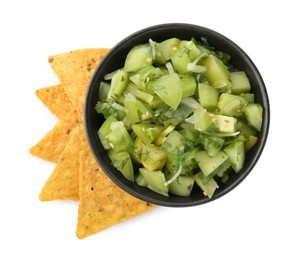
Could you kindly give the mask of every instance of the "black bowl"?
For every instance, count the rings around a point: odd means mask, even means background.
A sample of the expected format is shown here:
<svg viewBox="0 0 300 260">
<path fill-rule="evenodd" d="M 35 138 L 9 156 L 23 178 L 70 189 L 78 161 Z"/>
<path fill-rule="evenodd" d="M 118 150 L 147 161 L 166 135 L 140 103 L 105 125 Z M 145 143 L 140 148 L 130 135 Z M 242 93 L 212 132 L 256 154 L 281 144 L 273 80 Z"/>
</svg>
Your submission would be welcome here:
<svg viewBox="0 0 300 260">
<path fill-rule="evenodd" d="M 210 29 L 195 25 L 190 24 L 172 23 L 158 25 L 141 30 L 129 36 L 121 41 L 109 51 L 97 68 L 91 80 L 87 93 L 85 107 L 85 126 L 87 138 L 91 149 L 97 161 L 109 178 L 121 188 L 130 194 L 140 199 L 153 204 L 164 206 L 177 207 L 194 206 L 209 202 L 219 198 L 230 191 L 243 181 L 253 168 L 259 159 L 265 145 L 268 135 L 270 114 L 268 96 L 263 80 L 258 70 L 252 61 L 243 50 L 228 38 Z M 226 184 L 220 184 L 214 195 L 211 199 L 204 196 L 200 189 L 194 189 L 189 197 L 182 197 L 171 194 L 167 197 L 154 192 L 147 188 L 141 187 L 135 183 L 129 181 L 119 172 L 112 166 L 110 160 L 99 139 L 97 132 L 104 120 L 104 118 L 95 112 L 94 106 L 98 100 L 100 82 L 104 80 L 105 75 L 124 66 L 125 59 L 130 49 L 136 45 L 149 42 L 149 39 L 159 42 L 174 37 L 176 37 L 182 40 L 189 40 L 193 38 L 200 42 L 204 40 L 210 45 L 221 51 L 225 52 L 231 55 L 231 62 L 233 66 L 239 70 L 245 71 L 250 81 L 252 89 L 251 92 L 255 94 L 256 102 L 262 104 L 264 109 L 262 129 L 258 136 L 258 141 L 254 147 L 246 154 L 246 159 L 243 169 L 237 174 L 233 173 Z"/>
</svg>

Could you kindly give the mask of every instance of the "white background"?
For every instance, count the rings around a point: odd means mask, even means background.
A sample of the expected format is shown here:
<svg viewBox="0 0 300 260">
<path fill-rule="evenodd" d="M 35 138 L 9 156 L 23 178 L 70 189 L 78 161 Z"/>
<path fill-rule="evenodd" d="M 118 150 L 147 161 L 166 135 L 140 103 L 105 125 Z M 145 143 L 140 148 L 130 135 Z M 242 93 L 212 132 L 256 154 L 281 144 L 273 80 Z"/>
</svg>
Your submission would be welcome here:
<svg viewBox="0 0 300 260">
<path fill-rule="evenodd" d="M 0 196 L 0 259 L 193 259 L 300 259 L 300 221 L 299 120 L 299 78 L 300 72 L 299 10 L 296 6 L 297 1 L 193 1 L 130 1 L 89 1 L 55 1 L 9 0 L 0 3 Z M 202 206 L 187 208 L 160 208 L 82 240 L 76 238 L 75 231 L 77 220 L 77 202 L 39 202 L 38 195 L 44 183 L 54 168 L 55 165 L 31 156 L 27 150 L 55 125 L 56 119 L 35 96 L 34 91 L 39 88 L 57 84 L 58 80 L 48 64 L 47 56 L 81 48 L 102 47 L 111 47 L 126 36 L 145 27 L 167 22 L 182 22 L 198 24 L 220 32 L 233 40 L 249 55 L 260 70 L 268 90 L 271 107 L 271 124 L 269 137 L 263 155 L 251 174 L 238 187 L 223 198 Z"/>
</svg>

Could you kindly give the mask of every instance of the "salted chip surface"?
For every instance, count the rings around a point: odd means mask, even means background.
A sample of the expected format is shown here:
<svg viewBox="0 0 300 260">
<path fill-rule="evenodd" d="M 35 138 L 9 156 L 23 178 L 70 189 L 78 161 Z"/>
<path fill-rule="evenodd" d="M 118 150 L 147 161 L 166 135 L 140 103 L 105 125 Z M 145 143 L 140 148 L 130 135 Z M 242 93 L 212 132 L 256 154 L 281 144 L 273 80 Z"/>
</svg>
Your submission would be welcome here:
<svg viewBox="0 0 300 260">
<path fill-rule="evenodd" d="M 49 57 L 49 61 L 61 84 L 49 87 L 38 89 L 35 94 L 49 110 L 60 120 L 51 131 L 50 131 L 34 146 L 30 147 L 30 153 L 41 158 L 58 163 L 43 187 L 39 197 L 41 201 L 60 200 L 80 200 L 78 212 L 78 220 L 76 232 L 78 238 L 85 238 L 102 230 L 157 207 L 135 198 L 119 188 L 106 176 L 99 166 L 94 158 L 86 140 L 83 123 L 83 116 L 85 96 L 88 85 L 95 68 L 109 50 L 102 48 L 100 49 L 87 49 L 74 51 Z"/>
<path fill-rule="evenodd" d="M 77 50 L 66 53 L 50 56 L 48 60 L 53 70 L 57 75 L 62 85 L 78 113 L 79 121 L 83 122 L 83 118 L 84 104 L 86 93 L 91 77 L 96 67 L 110 49 L 104 48 L 93 48 L 91 49 L 87 49 Z"/>
<path fill-rule="evenodd" d="M 78 125 L 71 134 L 71 137 L 64 150 L 54 170 L 48 179 L 43 187 L 41 192 L 39 196 L 40 200 L 44 201 L 57 200 L 79 200 L 79 153 L 86 144 L 83 125 Z"/>
<path fill-rule="evenodd" d="M 35 94 L 48 109 L 59 119 L 68 122 L 70 121 L 73 122 L 77 121 L 77 113 L 74 107 L 64 89 L 62 85 L 61 84 L 57 84 L 57 85 L 41 88 L 36 90 Z"/>
<path fill-rule="evenodd" d="M 32 155 L 40 158 L 54 163 L 58 162 L 66 146 L 70 139 L 73 130 L 77 124 L 75 122 L 71 122 L 59 121 L 44 137 L 33 146 L 29 150 Z"/>
<path fill-rule="evenodd" d="M 86 145 L 84 150 L 81 151 L 79 155 L 79 195 L 80 201 L 78 213 L 78 221 L 76 233 L 77 237 L 81 239 L 96 233 L 109 227 L 141 214 L 157 206 L 155 206 L 135 198 L 124 191 L 114 184 L 104 173 L 97 163 L 87 145 Z"/>
</svg>

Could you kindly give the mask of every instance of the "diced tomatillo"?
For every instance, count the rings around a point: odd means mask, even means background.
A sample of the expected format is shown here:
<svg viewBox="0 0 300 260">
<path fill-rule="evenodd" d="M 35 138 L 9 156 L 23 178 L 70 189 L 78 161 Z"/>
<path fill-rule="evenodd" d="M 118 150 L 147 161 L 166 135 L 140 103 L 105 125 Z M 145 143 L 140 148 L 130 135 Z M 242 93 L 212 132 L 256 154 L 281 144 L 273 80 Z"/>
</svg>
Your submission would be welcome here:
<svg viewBox="0 0 300 260">
<path fill-rule="evenodd" d="M 176 73 L 174 73 L 162 77 L 158 79 L 153 83 L 152 88 L 157 95 L 168 105 L 175 110 L 178 106 L 180 103 L 182 96 L 182 91 L 180 79 Z"/>
<path fill-rule="evenodd" d="M 196 174 L 195 173 L 194 178 L 196 182 L 202 190 L 205 196 L 211 198 L 215 192 L 216 189 L 220 187 L 218 185 L 217 183 L 213 178 L 206 184 L 205 185 L 202 179 L 203 174 L 204 173 L 200 172 Z"/>
<path fill-rule="evenodd" d="M 263 108 L 260 104 L 248 104 L 245 109 L 245 113 L 247 120 L 251 126 L 255 128 L 258 131 L 260 131 L 262 126 Z"/>
<path fill-rule="evenodd" d="M 108 142 L 107 137 L 111 132 L 112 131 L 110 127 L 113 122 L 118 122 L 118 121 L 115 117 L 109 116 L 104 122 L 98 131 L 98 134 L 100 139 L 103 146 L 106 150 L 111 149 L 111 147 Z"/>
<path fill-rule="evenodd" d="M 204 73 L 206 77 L 210 84 L 221 92 L 225 91 L 231 87 L 231 84 L 229 80 L 229 72 L 227 68 L 222 61 L 212 54 L 208 56 L 208 58 L 203 61 L 203 63 L 206 67 L 206 72 Z"/>
<path fill-rule="evenodd" d="M 224 150 L 225 152 L 228 156 L 228 158 L 235 172 L 239 172 L 243 167 L 245 159 L 245 150 L 244 143 L 241 141 L 235 141 L 227 146 Z"/>
<path fill-rule="evenodd" d="M 153 60 L 152 52 L 151 48 L 149 44 L 143 44 L 135 46 L 131 49 L 126 58 L 124 66 L 124 70 L 127 72 L 135 72 L 141 69 L 142 68 L 152 64 Z"/>
<path fill-rule="evenodd" d="M 125 178 L 133 182 L 134 180 L 134 174 L 132 162 L 129 153 L 125 151 L 117 152 L 114 150 L 109 150 L 108 153 L 108 155 L 112 162 L 113 166 L 119 170 L 123 175 Z"/>
<path fill-rule="evenodd" d="M 195 156 L 195 160 L 197 161 L 200 168 L 204 175 L 207 176 L 220 166 L 228 157 L 228 155 L 222 151 L 219 151 L 218 153 L 211 157 L 208 155 L 206 151 L 199 151 Z"/>
<path fill-rule="evenodd" d="M 187 197 L 190 196 L 191 193 L 194 185 L 194 178 L 190 176 L 179 176 L 178 178 L 169 185 L 169 192 L 176 195 L 181 196 Z"/>
<path fill-rule="evenodd" d="M 168 187 L 164 185 L 165 181 L 166 181 L 164 173 L 160 171 L 151 171 L 145 168 L 140 168 L 139 170 L 146 182 L 149 189 L 150 188 L 152 190 L 165 196 L 168 196 Z"/>
<path fill-rule="evenodd" d="M 126 128 L 125 127 L 123 122 L 119 121 L 115 122 L 110 123 L 110 133 L 108 134 L 104 137 L 106 140 L 109 146 L 117 152 L 122 151 L 127 151 L 131 149 L 134 143 L 133 142 Z"/>
<path fill-rule="evenodd" d="M 221 114 L 229 116 L 235 116 L 237 117 L 242 115 L 244 111 L 244 109 L 247 104 L 246 100 L 241 97 L 242 96 L 237 96 L 232 94 L 226 93 L 222 93 L 220 96 L 218 103 L 218 107 L 220 111 L 220 115 Z"/>
<path fill-rule="evenodd" d="M 194 96 L 197 85 L 195 80 L 194 77 L 189 74 L 186 74 L 182 76 L 181 75 L 180 79 L 182 91 L 182 98 L 187 97 Z"/>
<path fill-rule="evenodd" d="M 136 135 L 140 138 L 143 143 L 148 144 L 152 143 L 160 134 L 165 128 L 165 127 L 153 124 L 147 124 L 149 123 L 144 124 L 140 123 L 142 124 L 136 124 L 132 125 L 132 128 Z"/>
<path fill-rule="evenodd" d="M 144 103 L 136 98 L 131 94 L 130 93 L 126 95 L 124 101 L 124 106 L 127 111 L 127 116 L 130 122 L 131 123 L 135 123 L 148 119 L 152 117 L 152 111 L 149 106 L 148 106 Z"/>
<path fill-rule="evenodd" d="M 154 170 L 158 170 L 163 168 L 165 164 L 167 159 L 167 155 L 165 151 L 159 146 L 158 146 L 151 144 L 146 144 L 148 145 L 143 145 L 142 152 L 141 160 L 144 167 L 149 170 L 153 171 Z"/>
<path fill-rule="evenodd" d="M 231 90 L 233 94 L 237 94 L 246 93 L 250 91 L 251 89 L 250 83 L 244 71 L 238 71 L 236 72 L 231 72 L 229 77 L 232 83 L 232 85 Z"/>
<path fill-rule="evenodd" d="M 214 88 L 207 84 L 201 83 L 198 86 L 198 91 L 199 101 L 203 108 L 212 109 L 217 107 L 219 98 L 219 92 Z"/>
<path fill-rule="evenodd" d="M 108 94 L 108 101 L 111 97 L 112 98 L 115 100 L 122 94 L 124 90 L 127 86 L 128 82 L 128 75 L 125 71 L 121 69 L 122 70 L 118 70 L 117 73 L 114 74 L 112 79 L 110 88 Z"/>
<path fill-rule="evenodd" d="M 155 61 L 161 64 L 164 64 L 171 59 L 171 58 L 177 49 L 180 42 L 180 40 L 176 38 L 171 38 L 157 44 L 155 47 Z"/>
<path fill-rule="evenodd" d="M 189 54 L 190 50 L 188 48 L 184 47 L 178 49 L 173 55 L 171 59 L 172 64 L 176 72 L 181 73 L 179 74 L 184 74 L 188 72 L 187 66 L 190 61 Z"/>
</svg>

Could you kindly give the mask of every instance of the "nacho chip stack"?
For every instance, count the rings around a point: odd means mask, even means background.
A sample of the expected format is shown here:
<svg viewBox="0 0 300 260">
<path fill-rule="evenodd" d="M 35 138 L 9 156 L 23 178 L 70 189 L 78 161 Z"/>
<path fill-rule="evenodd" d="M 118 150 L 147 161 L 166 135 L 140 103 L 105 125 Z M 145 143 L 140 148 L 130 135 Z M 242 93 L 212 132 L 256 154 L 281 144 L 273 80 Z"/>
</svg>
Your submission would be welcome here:
<svg viewBox="0 0 300 260">
<path fill-rule="evenodd" d="M 42 189 L 39 197 L 41 201 L 62 200 L 79 200 L 78 219 L 76 234 L 79 239 L 84 238 L 125 220 L 143 213 L 155 207 L 143 201 L 137 199 L 128 194 L 115 185 L 104 173 L 95 160 L 89 148 L 85 135 L 83 123 L 83 116 L 85 95 L 91 77 L 96 67 L 103 57 L 108 51 L 108 49 L 98 48 L 100 49 L 88 49 L 78 50 L 58 55 L 50 56 L 49 61 L 53 70 L 57 75 L 61 84 L 36 90 L 36 95 L 42 102 L 59 120 L 57 124 L 35 145 L 30 148 L 30 153 L 35 156 L 56 163 L 56 167 L 46 182 Z"/>
</svg>

